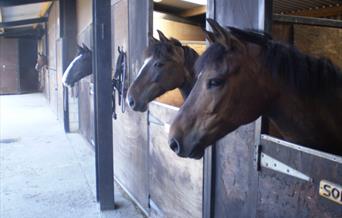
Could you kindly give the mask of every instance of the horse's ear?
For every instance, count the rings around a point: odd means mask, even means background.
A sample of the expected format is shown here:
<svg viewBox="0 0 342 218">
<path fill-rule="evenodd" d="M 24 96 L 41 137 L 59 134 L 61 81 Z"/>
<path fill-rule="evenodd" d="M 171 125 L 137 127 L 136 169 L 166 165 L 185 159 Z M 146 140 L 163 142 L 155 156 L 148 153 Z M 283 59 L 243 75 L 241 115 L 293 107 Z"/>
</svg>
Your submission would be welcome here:
<svg viewBox="0 0 342 218">
<path fill-rule="evenodd" d="M 156 31 L 158 32 L 160 41 L 164 42 L 168 42 L 169 41 L 167 37 L 159 30 Z"/>
<path fill-rule="evenodd" d="M 150 31 L 148 34 L 149 42 L 149 44 L 154 44 L 158 42 L 159 41 L 155 38 L 154 38 L 152 33 Z"/>
<path fill-rule="evenodd" d="M 225 28 L 218 24 L 215 20 L 208 18 L 207 20 L 213 30 L 213 34 L 212 34 L 215 41 L 216 42 L 221 44 L 227 48 L 240 49 L 243 47 L 244 47 L 242 42 L 231 34 L 230 30 Z"/>
<path fill-rule="evenodd" d="M 202 30 L 205 34 L 205 38 L 207 39 L 210 44 L 215 43 L 216 41 L 214 33 L 206 30 L 207 29 L 202 28 Z"/>
<path fill-rule="evenodd" d="M 90 50 L 83 42 L 82 44 L 83 50 L 86 52 L 90 52 Z"/>
</svg>

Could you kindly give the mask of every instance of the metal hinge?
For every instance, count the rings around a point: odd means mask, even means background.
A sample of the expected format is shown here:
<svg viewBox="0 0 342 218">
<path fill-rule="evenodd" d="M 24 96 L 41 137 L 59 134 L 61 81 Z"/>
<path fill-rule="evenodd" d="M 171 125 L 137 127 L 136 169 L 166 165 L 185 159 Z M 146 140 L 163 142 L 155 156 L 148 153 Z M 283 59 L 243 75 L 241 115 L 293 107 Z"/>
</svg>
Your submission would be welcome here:
<svg viewBox="0 0 342 218">
<path fill-rule="evenodd" d="M 166 123 L 161 121 L 151 113 L 149 111 L 148 118 L 148 123 L 151 123 L 157 125 L 162 126 L 164 127 L 164 131 L 167 133 L 169 133 L 170 125 L 171 124 Z"/>
<path fill-rule="evenodd" d="M 306 181 L 312 182 L 313 181 L 310 177 L 299 171 L 281 162 L 266 154 L 262 152 L 260 152 L 259 160 L 259 164 L 257 164 L 261 167 L 267 168 L 290 176 Z"/>
</svg>

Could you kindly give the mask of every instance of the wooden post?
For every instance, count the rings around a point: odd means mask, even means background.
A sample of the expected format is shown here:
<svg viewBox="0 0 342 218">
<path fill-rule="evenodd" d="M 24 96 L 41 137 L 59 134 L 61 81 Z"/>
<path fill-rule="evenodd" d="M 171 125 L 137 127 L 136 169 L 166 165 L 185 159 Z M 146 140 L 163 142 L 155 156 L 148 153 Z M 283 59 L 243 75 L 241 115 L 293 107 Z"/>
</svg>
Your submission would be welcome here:
<svg viewBox="0 0 342 218">
<path fill-rule="evenodd" d="M 114 209 L 114 192 L 113 169 L 113 150 L 112 127 L 112 116 L 111 93 L 112 93 L 111 74 L 112 67 L 111 60 L 111 0 L 93 0 L 93 35 L 94 41 L 93 64 L 94 81 L 95 93 L 94 97 L 95 107 L 95 141 L 96 163 L 97 198 L 100 204 L 101 210 L 107 210 Z"/>
</svg>

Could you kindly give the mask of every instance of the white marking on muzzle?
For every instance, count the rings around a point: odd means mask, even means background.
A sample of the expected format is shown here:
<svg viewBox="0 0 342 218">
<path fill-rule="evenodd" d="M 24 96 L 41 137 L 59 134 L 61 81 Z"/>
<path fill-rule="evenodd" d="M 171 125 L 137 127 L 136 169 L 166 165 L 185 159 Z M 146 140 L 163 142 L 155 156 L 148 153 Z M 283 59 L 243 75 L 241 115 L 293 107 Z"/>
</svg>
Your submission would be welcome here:
<svg viewBox="0 0 342 218">
<path fill-rule="evenodd" d="M 141 74 L 143 70 L 148 64 L 152 59 L 152 57 L 149 57 L 145 59 L 144 62 L 137 75 L 137 77 Z M 129 105 L 128 96 L 126 96 L 126 101 L 127 105 Z"/>
<path fill-rule="evenodd" d="M 82 57 L 82 54 L 80 55 L 75 58 L 74 59 L 69 65 L 63 74 L 62 81 L 63 85 L 66 85 L 64 86 L 70 87 L 70 84 L 67 84 L 66 81 L 71 70 L 74 65 L 77 61 L 78 60 Z"/>
</svg>

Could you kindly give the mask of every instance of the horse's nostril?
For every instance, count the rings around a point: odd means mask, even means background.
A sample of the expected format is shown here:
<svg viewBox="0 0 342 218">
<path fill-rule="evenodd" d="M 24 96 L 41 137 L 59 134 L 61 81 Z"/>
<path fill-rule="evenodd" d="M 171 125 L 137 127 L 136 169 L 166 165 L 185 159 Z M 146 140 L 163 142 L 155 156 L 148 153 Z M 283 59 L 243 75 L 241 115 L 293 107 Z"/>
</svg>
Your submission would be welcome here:
<svg viewBox="0 0 342 218">
<path fill-rule="evenodd" d="M 172 138 L 169 143 L 170 148 L 177 154 L 181 153 L 180 152 L 180 145 L 178 141 L 174 138 Z"/>
<path fill-rule="evenodd" d="M 128 98 L 127 98 L 129 106 L 132 108 L 135 106 L 135 102 L 132 96 L 128 96 Z"/>
</svg>

